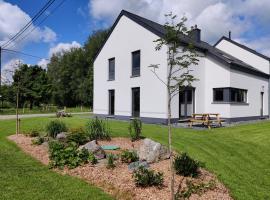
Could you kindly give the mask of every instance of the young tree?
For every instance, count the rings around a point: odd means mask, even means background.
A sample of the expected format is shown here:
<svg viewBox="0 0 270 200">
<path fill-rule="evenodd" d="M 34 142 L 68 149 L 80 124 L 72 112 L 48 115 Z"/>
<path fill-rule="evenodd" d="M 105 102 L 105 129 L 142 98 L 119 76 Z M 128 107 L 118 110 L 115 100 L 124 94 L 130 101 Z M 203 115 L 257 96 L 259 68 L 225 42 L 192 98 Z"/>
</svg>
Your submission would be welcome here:
<svg viewBox="0 0 270 200">
<path fill-rule="evenodd" d="M 171 199 L 173 200 L 175 196 L 174 191 L 174 172 L 173 165 L 172 144 L 171 121 L 171 104 L 173 97 L 177 95 L 180 91 L 186 87 L 191 86 L 192 82 L 197 79 L 192 75 L 190 67 L 198 64 L 198 55 L 194 48 L 191 40 L 187 43 L 185 43 L 180 39 L 184 37 L 188 39 L 188 34 L 193 30 L 188 30 L 185 24 L 188 18 L 183 17 L 180 22 L 175 24 L 175 20 L 177 16 L 171 13 L 166 15 L 165 16 L 171 21 L 169 22 L 167 21 L 164 26 L 166 32 L 164 37 L 158 39 L 154 41 L 157 44 L 155 49 L 160 51 L 162 47 L 168 48 L 167 55 L 168 72 L 166 80 L 162 80 L 155 71 L 159 68 L 159 64 L 153 64 L 149 66 L 151 70 L 157 77 L 167 88 L 167 93 L 168 125 L 168 140 L 170 156 L 170 161 L 171 179 L 170 183 Z"/>
</svg>

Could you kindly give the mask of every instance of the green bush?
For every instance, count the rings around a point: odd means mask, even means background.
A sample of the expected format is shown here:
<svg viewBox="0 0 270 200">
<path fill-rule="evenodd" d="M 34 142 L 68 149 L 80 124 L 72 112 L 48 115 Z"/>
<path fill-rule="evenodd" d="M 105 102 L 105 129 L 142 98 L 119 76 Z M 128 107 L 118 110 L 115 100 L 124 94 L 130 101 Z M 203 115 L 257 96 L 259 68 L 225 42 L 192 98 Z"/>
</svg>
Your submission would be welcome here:
<svg viewBox="0 0 270 200">
<path fill-rule="evenodd" d="M 122 151 L 122 152 L 120 156 L 121 158 L 121 162 L 125 163 L 129 163 L 134 162 L 139 160 L 139 158 L 136 152 L 134 151 L 129 151 L 126 150 Z"/>
<path fill-rule="evenodd" d="M 54 120 L 52 121 L 51 121 L 47 124 L 46 129 L 48 136 L 53 137 L 51 138 L 55 138 L 57 134 L 62 133 L 60 132 L 65 132 L 67 131 L 67 127 L 66 127 L 65 123 L 59 120 Z"/>
<path fill-rule="evenodd" d="M 32 144 L 35 145 L 40 145 L 45 141 L 43 137 L 38 136 L 37 138 L 32 139 Z"/>
<path fill-rule="evenodd" d="M 93 165 L 97 164 L 98 162 L 97 158 L 95 157 L 93 153 L 89 153 L 89 162 Z"/>
<path fill-rule="evenodd" d="M 195 177 L 198 175 L 199 171 L 199 167 L 201 166 L 200 162 L 194 160 L 186 153 L 182 153 L 182 154 L 176 157 L 174 161 L 174 167 L 176 174 L 181 175 L 186 177 L 187 176 Z"/>
<path fill-rule="evenodd" d="M 82 128 L 78 128 L 80 129 L 72 129 L 70 132 L 67 136 L 67 142 L 74 142 L 78 144 L 78 145 L 82 145 L 88 142 L 89 141 L 89 137 L 88 136 Z"/>
<path fill-rule="evenodd" d="M 142 123 L 140 119 L 136 118 L 132 120 L 131 119 L 129 126 L 129 128 L 128 128 L 131 139 L 133 141 L 141 139 Z"/>
<path fill-rule="evenodd" d="M 32 129 L 28 135 L 31 137 L 36 137 L 40 136 L 40 134 L 38 130 L 34 129 Z"/>
<path fill-rule="evenodd" d="M 97 140 L 101 139 L 102 140 L 104 139 L 109 140 L 110 138 L 110 129 L 108 124 L 106 124 L 104 120 L 98 118 L 98 117 L 94 117 L 96 118 L 90 120 L 86 125 L 86 131 L 91 141 L 92 140 Z"/>
<path fill-rule="evenodd" d="M 86 149 L 78 150 L 77 149 L 77 144 L 73 142 L 69 143 L 64 143 L 57 141 L 53 141 L 55 140 L 49 142 L 49 149 L 50 167 L 53 168 L 57 167 L 62 169 L 65 165 L 69 168 L 74 168 L 80 165 L 89 161 L 89 153 Z"/>
<path fill-rule="evenodd" d="M 115 168 L 114 159 L 114 155 L 112 154 L 108 154 L 107 159 L 107 167 L 108 169 L 112 169 Z"/>
<path fill-rule="evenodd" d="M 164 182 L 163 173 L 159 172 L 156 173 L 152 170 L 144 168 L 146 167 L 140 166 L 138 169 L 133 172 L 133 176 L 135 183 L 137 187 L 146 187 L 153 186 L 162 187 Z"/>
</svg>

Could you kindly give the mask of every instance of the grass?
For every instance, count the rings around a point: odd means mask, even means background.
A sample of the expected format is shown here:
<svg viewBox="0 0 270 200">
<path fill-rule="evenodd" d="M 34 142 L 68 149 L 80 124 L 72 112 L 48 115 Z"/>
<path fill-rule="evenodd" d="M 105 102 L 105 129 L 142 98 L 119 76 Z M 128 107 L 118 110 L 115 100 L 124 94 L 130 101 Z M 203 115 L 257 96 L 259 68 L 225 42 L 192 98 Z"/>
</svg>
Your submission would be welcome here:
<svg viewBox="0 0 270 200">
<path fill-rule="evenodd" d="M 30 110 L 29 108 L 24 108 L 26 109 L 21 108 L 19 109 L 19 113 L 22 114 L 32 114 L 49 113 L 54 113 L 58 110 L 62 110 L 65 108 L 58 108 L 55 106 L 51 106 L 53 107 L 48 107 L 47 109 L 44 107 L 34 107 L 34 108 Z M 74 113 L 75 112 L 89 112 L 91 111 L 89 107 L 67 107 L 66 110 L 66 112 L 70 113 L 70 112 Z M 7 115 L 16 114 L 16 108 L 0 108 L 0 115 Z"/>
<path fill-rule="evenodd" d="M 215 173 L 218 177 L 230 190 L 233 198 L 243 200 L 259 199 L 266 200 L 270 199 L 270 192 L 269 194 L 270 183 L 270 122 L 263 122 L 254 124 L 242 125 L 233 127 L 199 131 L 198 130 L 173 128 L 173 146 L 176 151 L 186 151 L 194 158 L 206 163 L 205 164 L 207 169 Z M 165 126 L 143 124 L 143 135 L 167 145 L 167 130 Z M 4 136 L 14 132 L 14 121 L 8 120 L 6 121 L 0 121 L 0 132 L 1 136 L 0 145 L 0 152 L 7 148 L 17 148 L 13 144 L 5 140 Z M 27 131 L 34 127 L 42 129 L 51 118 L 35 118 L 31 119 L 22 119 L 22 127 L 23 131 Z M 113 136 L 128 136 L 128 123 L 119 121 L 110 121 Z M 82 116 L 75 116 L 75 117 L 63 119 L 69 127 L 79 127 L 85 125 L 87 118 Z M 9 161 L 6 155 L 2 158 L 1 152 L 0 165 Z M 13 166 L 20 164 L 20 159 L 12 158 Z M 34 160 L 29 158 L 16 149 L 16 154 L 26 157 L 32 161 Z M 0 176 L 0 185 L 3 186 L 5 182 L 1 183 L 2 178 Z M 14 168 L 13 175 L 18 172 Z M 6 177 L 11 179 L 12 173 Z M 36 170 L 37 166 L 33 166 L 33 170 Z M 0 171 L 7 170 L 6 168 L 0 169 Z M 12 182 L 10 182 L 10 186 L 12 189 Z M 13 129 L 9 128 L 13 125 Z M 4 165 L 10 166 L 8 163 Z M 38 165 L 38 169 L 42 166 Z M 2 190 L 0 190 L 0 197 Z"/>
<path fill-rule="evenodd" d="M 48 169 L 48 168 L 24 153 L 13 143 L 7 140 L 6 136 L 14 133 L 15 121 L 13 120 L 9 120 L 7 121 L 0 121 L 0 194 L 0 199 L 9 200 L 21 199 L 26 200 L 43 200 L 41 199 L 70 200 L 79 199 L 83 200 L 87 199 L 106 200 L 113 199 L 97 188 L 90 185 L 83 181 L 73 177 L 60 175 Z M 41 125 L 44 119 L 40 118 L 30 120 L 22 120 L 26 122 L 23 126 L 26 131 L 35 126 Z M 33 120 L 33 123 L 30 122 Z"/>
</svg>

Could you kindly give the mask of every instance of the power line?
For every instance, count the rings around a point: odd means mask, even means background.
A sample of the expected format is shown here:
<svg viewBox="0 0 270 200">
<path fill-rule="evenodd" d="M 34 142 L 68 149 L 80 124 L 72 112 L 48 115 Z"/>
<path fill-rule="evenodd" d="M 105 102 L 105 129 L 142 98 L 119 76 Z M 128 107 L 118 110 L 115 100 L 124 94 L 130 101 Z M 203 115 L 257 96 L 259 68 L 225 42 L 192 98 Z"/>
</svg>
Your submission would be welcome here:
<svg viewBox="0 0 270 200">
<path fill-rule="evenodd" d="M 2 51 L 8 53 L 21 54 L 22 55 L 31 57 L 40 59 L 44 59 L 44 58 L 34 55 L 27 53 L 22 52 L 20 51 L 8 49 L 2 48 Z M 44 60 L 48 60 L 50 59 L 46 59 Z"/>
<path fill-rule="evenodd" d="M 26 38 L 40 25 L 50 16 L 60 7 L 61 7 L 66 0 L 62 0 L 51 12 L 50 11 L 48 15 L 47 15 L 35 26 L 26 34 L 22 37 L 17 40 L 17 44 L 18 43 L 22 41 Z M 15 45 L 14 43 L 11 47 L 10 45 L 10 48 L 14 47 Z"/>
<path fill-rule="evenodd" d="M 5 43 L 2 45 L 4 48 L 8 46 L 10 43 L 14 41 L 30 27 L 44 12 L 56 1 L 54 0 L 49 0 L 42 8 L 23 28 L 16 34 Z"/>
</svg>

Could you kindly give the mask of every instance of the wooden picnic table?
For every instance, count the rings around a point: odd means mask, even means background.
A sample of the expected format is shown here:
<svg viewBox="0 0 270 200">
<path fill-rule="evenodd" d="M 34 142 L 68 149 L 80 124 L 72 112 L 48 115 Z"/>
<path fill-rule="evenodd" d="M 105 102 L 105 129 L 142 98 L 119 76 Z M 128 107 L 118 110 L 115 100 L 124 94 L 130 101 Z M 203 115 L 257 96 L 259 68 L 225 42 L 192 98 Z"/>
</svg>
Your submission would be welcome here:
<svg viewBox="0 0 270 200">
<path fill-rule="evenodd" d="M 220 118 L 220 114 L 216 113 L 207 113 L 195 114 L 195 112 L 189 120 L 189 126 L 192 127 L 194 123 L 200 123 L 208 127 L 208 129 L 211 129 L 211 125 L 213 125 L 215 123 L 219 125 L 221 128 L 223 120 Z"/>
</svg>

